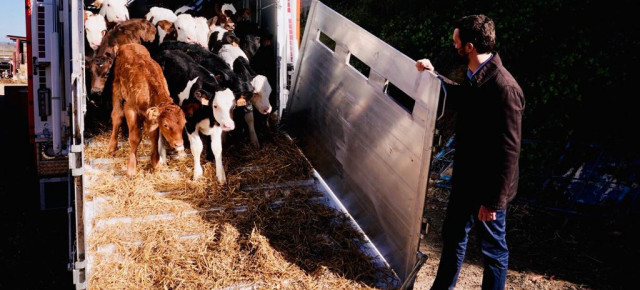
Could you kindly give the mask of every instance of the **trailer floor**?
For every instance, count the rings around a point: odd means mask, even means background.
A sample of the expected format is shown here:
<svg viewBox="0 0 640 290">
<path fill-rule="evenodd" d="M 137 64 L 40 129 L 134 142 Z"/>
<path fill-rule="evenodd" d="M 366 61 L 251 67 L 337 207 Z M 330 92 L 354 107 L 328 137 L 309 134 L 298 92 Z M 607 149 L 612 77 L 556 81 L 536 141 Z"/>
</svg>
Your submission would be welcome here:
<svg viewBox="0 0 640 290">
<path fill-rule="evenodd" d="M 193 158 L 187 148 L 186 156 L 170 155 L 165 167 L 156 171 L 151 170 L 149 160 L 150 142 L 146 141 L 138 151 L 138 174 L 132 178 L 124 175 L 128 145 L 121 136 L 120 147 L 113 157 L 106 154 L 108 131 L 91 137 L 85 150 L 84 181 L 84 221 L 88 284 L 89 288 L 184 288 L 188 289 L 235 288 L 321 288 L 341 289 L 364 288 L 393 288 L 397 286 L 397 279 L 348 217 L 338 209 L 323 189 L 312 168 L 285 135 L 276 132 L 263 142 L 261 149 L 253 149 L 240 143 L 224 149 L 223 158 L 228 183 L 221 185 L 215 180 L 215 167 L 202 156 L 205 178 L 192 181 Z"/>
</svg>

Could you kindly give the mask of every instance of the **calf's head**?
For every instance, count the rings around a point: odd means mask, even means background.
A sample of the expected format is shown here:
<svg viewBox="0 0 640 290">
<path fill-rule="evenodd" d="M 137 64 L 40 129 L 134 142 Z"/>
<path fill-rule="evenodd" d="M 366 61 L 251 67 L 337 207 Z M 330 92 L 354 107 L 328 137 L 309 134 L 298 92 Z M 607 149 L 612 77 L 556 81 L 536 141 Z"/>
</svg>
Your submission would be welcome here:
<svg viewBox="0 0 640 290">
<path fill-rule="evenodd" d="M 145 124 L 147 131 L 152 131 L 159 129 L 161 134 L 171 147 L 178 150 L 184 149 L 184 143 L 182 135 L 186 122 L 186 119 L 183 111 L 179 106 L 171 102 L 163 102 L 146 110 L 146 120 Z"/>
<path fill-rule="evenodd" d="M 93 3 L 100 8 L 99 13 L 104 16 L 110 22 L 121 22 L 129 19 L 129 14 L 128 10 L 126 6 L 128 0 L 98 0 Z"/>
<path fill-rule="evenodd" d="M 98 14 L 94 14 L 89 11 L 85 11 L 84 17 L 85 31 L 86 37 L 89 44 L 91 48 L 95 51 L 97 50 L 101 43 L 101 42 L 107 31 L 107 27 L 106 22 L 103 15 Z"/>
<path fill-rule="evenodd" d="M 90 63 L 90 68 L 92 76 L 91 79 L 91 95 L 101 95 L 102 93 L 112 67 L 115 60 L 115 51 L 112 47 L 108 47 L 103 54 L 92 58 L 87 57 L 86 61 Z"/>
<path fill-rule="evenodd" d="M 179 14 L 173 24 L 173 30 L 174 28 L 177 35 L 176 39 L 179 41 L 189 43 L 195 43 L 198 39 L 196 31 L 197 30 L 196 26 L 196 21 L 191 15 L 187 14 Z"/>
<path fill-rule="evenodd" d="M 216 121 L 221 127 L 223 131 L 230 131 L 235 128 L 235 124 L 233 120 L 233 112 L 232 112 L 236 105 L 235 97 L 233 93 L 230 89 L 225 89 L 214 92 L 213 97 L 207 97 L 207 93 L 202 90 L 197 90 L 194 94 L 195 98 L 201 101 L 202 104 L 210 106 L 213 112 L 213 115 Z M 207 99 L 211 98 L 210 101 Z"/>
<path fill-rule="evenodd" d="M 251 99 L 251 102 L 256 109 L 262 114 L 267 114 L 271 112 L 272 108 L 269 102 L 269 98 L 272 91 L 272 89 L 266 77 L 262 75 L 256 75 L 253 79 L 251 83 L 254 88 L 253 95 Z"/>
</svg>

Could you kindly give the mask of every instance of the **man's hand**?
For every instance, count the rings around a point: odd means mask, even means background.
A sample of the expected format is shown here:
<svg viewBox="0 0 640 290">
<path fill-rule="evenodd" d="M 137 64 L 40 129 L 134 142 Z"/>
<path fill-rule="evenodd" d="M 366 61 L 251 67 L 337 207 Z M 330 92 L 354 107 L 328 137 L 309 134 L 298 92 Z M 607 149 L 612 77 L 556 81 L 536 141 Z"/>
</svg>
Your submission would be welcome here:
<svg viewBox="0 0 640 290">
<path fill-rule="evenodd" d="M 421 72 L 425 70 L 425 69 L 432 72 L 434 71 L 434 67 L 431 63 L 429 59 L 421 59 L 416 62 L 416 68 Z"/>
<path fill-rule="evenodd" d="M 496 210 L 486 207 L 483 205 L 481 205 L 479 211 L 478 215 L 478 219 L 481 221 L 491 221 L 496 220 Z"/>
</svg>

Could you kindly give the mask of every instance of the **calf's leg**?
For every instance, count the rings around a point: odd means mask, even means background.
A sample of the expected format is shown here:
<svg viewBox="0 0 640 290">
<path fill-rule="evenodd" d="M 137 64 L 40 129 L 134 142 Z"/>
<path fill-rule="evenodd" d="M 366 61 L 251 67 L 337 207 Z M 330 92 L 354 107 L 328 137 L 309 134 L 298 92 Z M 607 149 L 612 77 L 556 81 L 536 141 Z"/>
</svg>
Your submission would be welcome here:
<svg viewBox="0 0 640 290">
<path fill-rule="evenodd" d="M 151 160 L 151 164 L 154 170 L 158 168 L 161 164 L 160 156 L 159 147 L 162 146 L 160 138 L 161 138 L 160 130 L 157 127 L 156 129 L 149 132 L 149 136 L 151 140 L 152 144 Z"/>
<path fill-rule="evenodd" d="M 142 137 L 140 131 L 136 113 L 132 110 L 125 112 L 125 115 L 127 122 L 129 130 L 129 139 L 130 149 L 127 168 L 127 176 L 136 176 L 136 167 L 137 163 L 136 156 L 137 149 L 140 143 Z"/>
<path fill-rule="evenodd" d="M 194 162 L 194 168 L 193 179 L 195 180 L 202 176 L 203 172 L 203 169 L 201 165 L 201 155 L 203 148 L 203 143 L 200 137 L 197 129 L 193 132 L 188 134 L 188 138 L 190 143 L 190 147 Z"/>
<path fill-rule="evenodd" d="M 113 154 L 117 149 L 117 139 L 124 114 L 121 101 L 119 95 L 117 97 L 114 89 L 112 100 L 112 106 L 113 106 L 111 114 L 112 126 L 112 131 L 108 147 L 108 153 Z"/>
<path fill-rule="evenodd" d="M 221 136 L 223 132 L 221 126 L 213 126 L 213 133 L 211 136 L 211 147 L 214 154 L 216 169 L 216 175 L 219 183 L 222 184 L 226 183 L 226 177 L 223 166 L 222 159 L 222 147 Z"/>
<path fill-rule="evenodd" d="M 245 113 L 244 118 L 248 126 L 250 140 L 252 145 L 256 148 L 260 147 L 258 139 L 255 128 L 253 112 L 251 111 Z"/>
</svg>

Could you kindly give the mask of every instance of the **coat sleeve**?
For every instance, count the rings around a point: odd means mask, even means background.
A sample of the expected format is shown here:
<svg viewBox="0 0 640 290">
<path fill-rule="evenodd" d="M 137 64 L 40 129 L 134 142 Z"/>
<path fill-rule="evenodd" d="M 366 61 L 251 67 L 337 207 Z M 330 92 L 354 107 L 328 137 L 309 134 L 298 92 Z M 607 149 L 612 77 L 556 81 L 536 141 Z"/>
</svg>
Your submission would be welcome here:
<svg viewBox="0 0 640 290">
<path fill-rule="evenodd" d="M 500 134 L 498 142 L 500 142 L 500 150 L 498 162 L 498 171 L 496 175 L 497 180 L 494 184 L 498 187 L 490 191 L 495 194 L 487 196 L 487 199 L 483 201 L 483 205 L 495 209 L 504 209 L 509 201 L 515 196 L 517 188 L 518 176 L 518 164 L 521 142 L 521 135 L 522 115 L 525 105 L 523 92 L 519 87 L 509 86 L 502 89 L 501 102 L 502 106 L 501 110 L 503 114 L 500 123 Z"/>
</svg>

